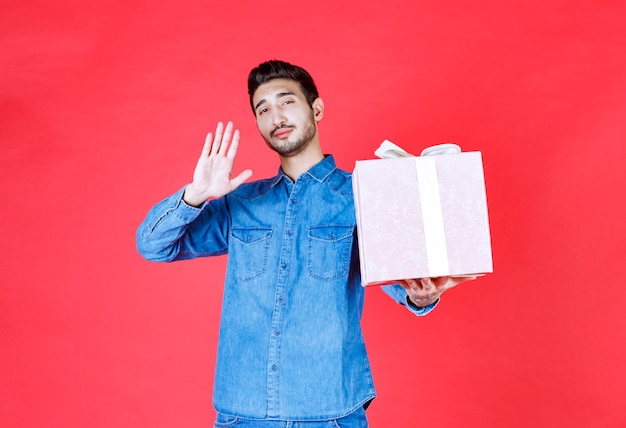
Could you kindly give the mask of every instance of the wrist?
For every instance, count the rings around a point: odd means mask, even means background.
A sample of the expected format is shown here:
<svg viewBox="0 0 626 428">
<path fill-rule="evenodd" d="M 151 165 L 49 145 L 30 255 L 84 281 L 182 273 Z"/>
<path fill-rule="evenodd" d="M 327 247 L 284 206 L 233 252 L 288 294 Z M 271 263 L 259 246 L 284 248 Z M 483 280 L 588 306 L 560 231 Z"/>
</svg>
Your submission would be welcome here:
<svg viewBox="0 0 626 428">
<path fill-rule="evenodd" d="M 194 192 L 189 184 L 185 189 L 182 198 L 185 203 L 193 207 L 199 208 L 206 200 L 206 199 Z"/>
<path fill-rule="evenodd" d="M 438 296 L 433 299 L 418 299 L 418 301 L 414 300 L 413 300 L 408 294 L 406 299 L 409 306 L 413 307 L 417 309 L 421 309 L 432 305 L 436 303 L 438 299 Z"/>
</svg>

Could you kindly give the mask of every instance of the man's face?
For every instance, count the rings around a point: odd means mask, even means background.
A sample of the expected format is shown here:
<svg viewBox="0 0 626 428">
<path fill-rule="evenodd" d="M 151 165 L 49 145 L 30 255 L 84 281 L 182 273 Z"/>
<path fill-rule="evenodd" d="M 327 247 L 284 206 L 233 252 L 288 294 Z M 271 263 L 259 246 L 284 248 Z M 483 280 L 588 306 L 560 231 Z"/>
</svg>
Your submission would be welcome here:
<svg viewBox="0 0 626 428">
<path fill-rule="evenodd" d="M 296 155 L 306 148 L 311 141 L 317 138 L 317 121 L 321 119 L 323 111 L 323 105 L 319 99 L 314 102 L 312 107 L 308 104 L 298 82 L 287 79 L 274 79 L 260 86 L 253 95 L 253 102 L 257 126 L 268 146 L 282 156 L 287 157 Z"/>
</svg>

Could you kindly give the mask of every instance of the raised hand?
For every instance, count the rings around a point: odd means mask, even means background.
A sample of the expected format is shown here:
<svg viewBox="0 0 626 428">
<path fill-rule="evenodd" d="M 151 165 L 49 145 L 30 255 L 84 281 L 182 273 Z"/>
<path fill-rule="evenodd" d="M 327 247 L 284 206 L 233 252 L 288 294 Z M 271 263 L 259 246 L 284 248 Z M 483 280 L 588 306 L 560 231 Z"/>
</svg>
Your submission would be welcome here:
<svg viewBox="0 0 626 428">
<path fill-rule="evenodd" d="M 209 199 L 218 198 L 234 190 L 252 175 L 252 171 L 248 169 L 231 179 L 231 173 L 239 142 L 239 130 L 232 131 L 234 126 L 232 122 L 228 122 L 224 130 L 224 124 L 219 121 L 214 134 L 208 132 L 201 154 L 194 171 L 192 183 L 186 187 L 183 198 L 187 204 L 199 207 Z"/>
</svg>

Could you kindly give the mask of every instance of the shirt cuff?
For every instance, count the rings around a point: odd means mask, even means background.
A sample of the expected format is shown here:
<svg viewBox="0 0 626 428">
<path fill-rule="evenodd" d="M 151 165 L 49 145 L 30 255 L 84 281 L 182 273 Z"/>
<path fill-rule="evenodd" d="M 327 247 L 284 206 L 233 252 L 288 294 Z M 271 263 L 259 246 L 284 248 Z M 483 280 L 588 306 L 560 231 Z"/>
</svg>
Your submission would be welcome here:
<svg viewBox="0 0 626 428">
<path fill-rule="evenodd" d="M 171 200 L 176 204 L 174 208 L 176 215 L 180 218 L 185 220 L 189 222 L 197 218 L 199 214 L 207 203 L 205 202 L 199 207 L 192 206 L 186 203 L 183 198 L 186 186 L 171 196 Z"/>
<path fill-rule="evenodd" d="M 411 300 L 407 294 L 406 298 L 407 306 L 411 312 L 412 312 L 419 316 L 423 316 L 428 314 L 429 313 L 437 306 L 440 301 L 440 297 L 433 303 L 427 306 L 421 307 L 418 306 L 414 304 Z"/>
</svg>

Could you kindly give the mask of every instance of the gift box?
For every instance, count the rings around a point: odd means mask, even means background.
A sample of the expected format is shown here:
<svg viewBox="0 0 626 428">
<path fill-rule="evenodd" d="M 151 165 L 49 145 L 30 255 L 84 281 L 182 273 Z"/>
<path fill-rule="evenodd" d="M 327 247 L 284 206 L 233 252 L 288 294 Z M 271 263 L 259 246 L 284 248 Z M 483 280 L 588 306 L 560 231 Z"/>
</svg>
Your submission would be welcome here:
<svg viewBox="0 0 626 428">
<path fill-rule="evenodd" d="M 430 150 L 431 156 L 415 156 L 357 161 L 353 174 L 353 185 L 357 221 L 358 241 L 363 285 L 385 284 L 408 278 L 478 275 L 493 272 L 490 235 L 482 159 L 481 152 L 465 152 L 449 154 L 436 154 L 439 150 Z"/>
</svg>

